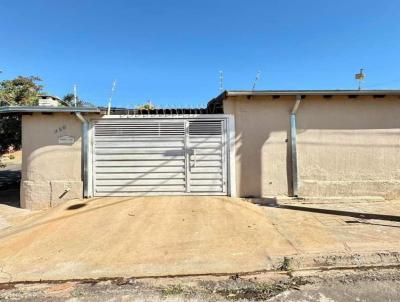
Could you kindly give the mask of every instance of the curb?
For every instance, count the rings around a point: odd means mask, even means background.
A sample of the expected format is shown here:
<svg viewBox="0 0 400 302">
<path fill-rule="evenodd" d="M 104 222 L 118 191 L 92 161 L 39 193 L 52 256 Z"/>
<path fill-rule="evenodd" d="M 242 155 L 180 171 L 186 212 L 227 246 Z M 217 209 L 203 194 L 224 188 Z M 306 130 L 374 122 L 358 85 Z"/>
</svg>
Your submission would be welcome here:
<svg viewBox="0 0 400 302">
<path fill-rule="evenodd" d="M 280 269 L 286 271 L 304 270 L 333 269 L 367 268 L 376 267 L 393 267 L 400 266 L 400 252 L 394 251 L 384 251 L 380 252 L 345 253 L 317 254 L 309 254 L 285 256 L 280 266 L 275 266 L 276 269 Z"/>
</svg>

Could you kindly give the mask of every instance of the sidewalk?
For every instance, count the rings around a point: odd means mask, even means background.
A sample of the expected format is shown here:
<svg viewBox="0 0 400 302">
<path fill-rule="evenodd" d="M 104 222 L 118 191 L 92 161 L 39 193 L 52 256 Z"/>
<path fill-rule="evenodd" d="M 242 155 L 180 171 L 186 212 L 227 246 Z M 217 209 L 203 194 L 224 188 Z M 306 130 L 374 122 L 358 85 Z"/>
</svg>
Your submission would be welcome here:
<svg viewBox="0 0 400 302">
<path fill-rule="evenodd" d="M 302 201 L 278 202 L 274 200 L 258 200 L 256 204 L 244 200 L 221 197 L 177 197 L 100 198 L 71 201 L 50 210 L 25 215 L 13 220 L 13 225 L 0 231 L 0 282 L 79 279 L 109 277 L 132 277 L 243 273 L 284 269 L 288 270 L 362 266 L 388 266 L 400 264 L 400 203 L 396 201 L 359 202 L 355 201 L 332 202 Z"/>
<path fill-rule="evenodd" d="M 352 200 L 334 200 L 330 201 L 324 200 L 312 200 L 308 201 L 296 200 L 278 202 L 274 200 L 255 200 L 259 205 L 265 208 L 265 214 L 268 220 L 275 225 L 277 231 L 291 243 L 296 252 L 292 255 L 286 255 L 285 265 L 293 269 L 311 269 L 366 266 L 395 265 L 400 264 L 400 201 L 377 201 L 365 200 L 361 201 L 350 199 Z"/>
</svg>

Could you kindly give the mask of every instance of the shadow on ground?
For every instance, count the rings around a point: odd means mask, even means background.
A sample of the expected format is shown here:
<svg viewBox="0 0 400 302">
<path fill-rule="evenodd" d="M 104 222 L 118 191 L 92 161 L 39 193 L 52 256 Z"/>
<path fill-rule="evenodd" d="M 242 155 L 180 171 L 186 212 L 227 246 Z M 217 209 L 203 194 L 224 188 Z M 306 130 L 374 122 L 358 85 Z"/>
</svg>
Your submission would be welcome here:
<svg viewBox="0 0 400 302">
<path fill-rule="evenodd" d="M 5 168 L 0 169 L 0 204 L 3 204 L 14 207 L 20 207 L 20 189 L 21 171 L 17 169 L 18 168 L 13 166 L 10 168 Z"/>
<path fill-rule="evenodd" d="M 13 207 L 20 208 L 20 191 L 18 187 L 16 188 L 12 188 L 5 190 L 0 190 L 0 204 L 2 204 Z"/>
<path fill-rule="evenodd" d="M 326 214 L 340 216 L 348 217 L 366 220 L 380 220 L 387 221 L 400 222 L 400 216 L 371 213 L 358 212 L 330 209 L 320 207 L 310 206 L 301 206 L 295 205 L 281 204 L 274 198 L 266 198 L 262 199 L 258 199 L 252 200 L 252 202 L 261 206 L 278 208 L 296 211 L 307 212 L 322 214 Z M 352 221 L 348 223 L 357 223 L 357 222 Z M 359 223 L 363 222 L 358 222 Z"/>
</svg>

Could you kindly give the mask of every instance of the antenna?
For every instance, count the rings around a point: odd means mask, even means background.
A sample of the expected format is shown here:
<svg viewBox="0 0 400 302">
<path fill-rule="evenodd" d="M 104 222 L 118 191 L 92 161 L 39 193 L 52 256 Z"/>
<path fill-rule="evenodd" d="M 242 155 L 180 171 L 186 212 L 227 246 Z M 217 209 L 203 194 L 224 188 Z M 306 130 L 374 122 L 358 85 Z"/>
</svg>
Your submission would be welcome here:
<svg viewBox="0 0 400 302">
<path fill-rule="evenodd" d="M 220 72 L 219 70 L 219 85 L 220 83 L 219 87 L 219 91 L 221 92 L 225 89 L 223 87 L 223 83 L 224 77 L 222 69 Z"/>
<path fill-rule="evenodd" d="M 112 97 L 115 90 L 116 84 L 116 80 L 114 80 L 112 84 L 112 87 L 109 99 L 107 114 L 108 115 L 110 115 L 111 111 L 111 107 Z"/>
<path fill-rule="evenodd" d="M 252 91 L 254 91 L 257 83 L 260 78 L 261 72 L 262 71 L 258 71 L 256 75 L 255 80 L 253 84 Z"/>
<path fill-rule="evenodd" d="M 362 88 L 361 86 L 363 81 L 365 80 L 366 76 L 364 72 L 364 70 L 365 69 L 361 68 L 359 73 L 355 74 L 355 78 L 358 82 L 358 90 L 361 90 Z"/>
<path fill-rule="evenodd" d="M 73 98 L 74 102 L 74 107 L 77 107 L 77 86 L 75 83 L 73 86 L 73 90 L 74 100 Z"/>
</svg>

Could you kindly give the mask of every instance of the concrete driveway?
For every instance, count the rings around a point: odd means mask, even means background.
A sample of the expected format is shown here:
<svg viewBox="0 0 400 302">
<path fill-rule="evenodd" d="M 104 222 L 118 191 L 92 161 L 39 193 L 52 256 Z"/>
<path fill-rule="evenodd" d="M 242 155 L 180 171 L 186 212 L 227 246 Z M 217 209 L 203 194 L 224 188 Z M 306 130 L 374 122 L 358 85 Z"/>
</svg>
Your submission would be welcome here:
<svg viewBox="0 0 400 302">
<path fill-rule="evenodd" d="M 139 197 L 135 198 L 97 198 L 71 201 L 55 208 L 24 215 L 0 233 L 0 282 L 114 277 L 187 275 L 250 272 L 289 267 L 288 257 L 295 257 L 297 267 L 334 265 L 336 260 L 341 265 L 398 265 L 400 246 L 400 205 L 396 202 L 384 202 L 368 203 L 283 205 L 269 204 L 262 206 L 241 200 L 222 197 Z M 372 217 L 367 213 L 375 213 Z M 389 257 L 386 263 L 385 255 Z"/>
<path fill-rule="evenodd" d="M 121 276 L 148 276 L 223 273 L 260 270 L 271 267 L 271 257 L 295 251 L 288 241 L 277 233 L 273 224 L 265 218 L 262 208 L 247 202 L 223 197 L 144 197 L 142 198 L 96 198 L 86 201 L 74 201 L 27 218 L 21 224 L 3 231 L 0 237 L 0 256 L 3 272 L 0 276 L 3 282 L 9 278 L 14 280 L 67 279 L 74 278 L 91 278 Z"/>
</svg>

